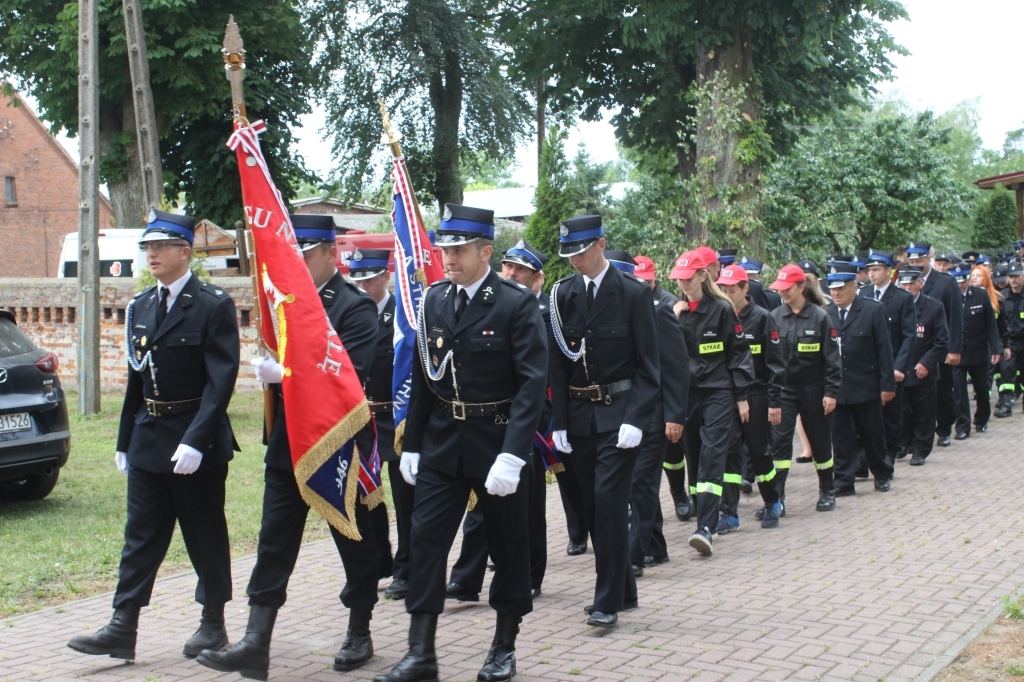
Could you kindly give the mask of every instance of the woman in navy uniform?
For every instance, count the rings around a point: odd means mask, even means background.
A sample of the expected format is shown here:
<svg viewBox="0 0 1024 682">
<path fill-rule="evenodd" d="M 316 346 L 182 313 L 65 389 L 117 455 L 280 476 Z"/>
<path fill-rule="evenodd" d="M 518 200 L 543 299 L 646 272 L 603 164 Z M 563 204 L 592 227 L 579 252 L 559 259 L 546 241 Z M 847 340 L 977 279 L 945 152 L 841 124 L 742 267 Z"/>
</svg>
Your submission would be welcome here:
<svg viewBox="0 0 1024 682">
<path fill-rule="evenodd" d="M 739 447 L 740 425 L 749 419 L 748 393 L 755 378 L 753 361 L 739 321 L 731 302 L 714 283 L 708 267 L 718 264 L 709 260 L 698 250 L 685 253 L 678 258 L 670 278 L 680 280 L 683 295 L 680 317 L 689 358 L 690 384 L 683 441 L 697 518 L 697 528 L 688 541 L 690 546 L 703 555 L 713 554 L 712 542 L 717 530 L 726 462 L 730 449 Z"/>
<path fill-rule="evenodd" d="M 228 645 L 223 616 L 224 603 L 231 600 L 230 548 L 224 510 L 226 476 L 236 445 L 227 412 L 239 366 L 239 334 L 234 302 L 222 289 L 203 283 L 188 270 L 195 223 L 194 218 L 152 210 L 139 245 L 158 284 L 138 294 L 128 306 L 126 333 L 130 366 L 117 441 L 116 466 L 128 476 L 125 541 L 113 603 L 114 615 L 109 624 L 93 635 L 72 637 L 67 646 L 83 653 L 134 660 L 139 609 L 148 605 L 157 571 L 164 558 L 177 521 L 198 579 L 195 599 L 204 606 L 199 630 L 185 645 L 183 655 L 192 658 L 208 647 L 218 648 Z"/>
<path fill-rule="evenodd" d="M 377 682 L 410 682 L 437 678 L 437 660 L 434 645 L 438 615 L 444 610 L 446 559 L 464 514 L 470 491 L 474 492 L 483 511 L 488 552 L 496 564 L 489 602 L 497 613 L 495 634 L 478 680 L 508 680 L 516 673 L 515 642 L 522 618 L 532 610 L 528 538 L 528 484 L 521 481 L 521 469 L 530 465 L 533 437 L 543 409 L 548 376 L 546 334 L 535 295 L 518 284 L 501 279 L 488 265 L 494 233 L 493 212 L 447 203 L 437 238 L 449 278 L 430 286 L 422 300 L 417 336 L 418 352 L 401 461 L 401 473 L 415 489 L 410 550 L 410 574 L 406 608 L 410 615 L 409 652 L 390 672 L 376 676 Z"/>
<path fill-rule="evenodd" d="M 253 358 L 257 379 L 274 388 L 278 398 L 276 414 L 267 445 L 262 523 L 257 548 L 257 558 L 247 589 L 250 611 L 246 634 L 240 642 L 224 651 L 204 650 L 196 661 L 214 670 L 241 673 L 243 677 L 266 680 L 268 674 L 271 636 L 278 611 L 285 603 L 288 583 L 298 556 L 309 508 L 300 494 L 294 474 L 281 389 L 284 368 L 272 358 Z M 337 251 L 333 218 L 326 215 L 291 215 L 296 238 L 331 325 L 339 335 L 359 379 L 364 382 L 373 360 L 378 332 L 375 307 L 372 299 L 352 284 L 345 282 L 336 267 Z M 336 671 L 360 668 L 373 654 L 369 625 L 377 595 L 378 569 L 374 531 L 366 505 L 357 502 L 355 518 L 362 540 L 357 542 L 330 528 L 346 573 L 346 584 L 339 598 L 350 611 L 347 636 L 333 663 Z M 367 448 L 369 428 L 357 435 L 357 447 Z"/>
<path fill-rule="evenodd" d="M 1002 352 L 1002 345 L 999 334 L 996 313 L 1000 298 L 994 289 L 986 289 L 983 285 L 988 284 L 988 269 L 982 266 L 971 268 L 965 264 L 958 264 L 950 272 L 959 284 L 963 297 L 964 341 L 960 364 L 953 368 L 957 416 L 956 421 L 956 440 L 964 440 L 970 436 L 971 420 L 968 387 L 969 382 L 973 385 L 976 404 L 976 409 L 973 422 L 980 432 L 986 431 L 991 411 L 990 393 L 992 368 L 999 363 Z M 972 286 L 972 280 L 979 283 Z"/>
<path fill-rule="evenodd" d="M 834 300 L 826 308 L 834 327 L 838 331 L 843 373 L 835 410 L 832 416 L 832 429 L 836 496 L 854 495 L 859 446 L 863 448 L 869 470 L 873 476 L 875 491 L 889 492 L 893 475 L 893 461 L 888 457 L 884 432 L 883 405 L 893 399 L 896 389 L 888 319 L 881 303 L 858 296 L 857 265 L 832 262 L 827 281 Z"/>
<path fill-rule="evenodd" d="M 780 292 L 784 305 L 771 312 L 778 331 L 782 364 L 774 371 L 781 381 L 769 387 L 769 418 L 773 426 L 771 453 L 777 471 L 776 484 L 781 500 L 785 504 L 785 486 L 793 453 L 793 433 L 798 415 L 806 432 L 819 481 L 819 496 L 816 506 L 817 511 L 832 511 L 835 507 L 831 430 L 828 415 L 834 410 L 842 378 L 842 365 L 836 330 L 822 306 L 824 302 L 817 281 L 806 275 L 802 264 L 782 267 L 771 288 Z"/>
</svg>

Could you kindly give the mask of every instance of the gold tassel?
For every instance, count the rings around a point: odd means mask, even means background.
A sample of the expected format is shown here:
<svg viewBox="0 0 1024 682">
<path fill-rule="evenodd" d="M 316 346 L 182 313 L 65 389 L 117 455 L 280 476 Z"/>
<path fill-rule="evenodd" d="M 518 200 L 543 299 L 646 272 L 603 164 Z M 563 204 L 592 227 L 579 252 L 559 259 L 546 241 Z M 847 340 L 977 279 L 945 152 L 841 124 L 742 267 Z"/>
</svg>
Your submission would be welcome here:
<svg viewBox="0 0 1024 682">
<path fill-rule="evenodd" d="M 471 490 L 469 494 L 467 505 L 467 512 L 472 512 L 479 500 L 475 492 Z"/>
<path fill-rule="evenodd" d="M 369 509 L 372 510 L 380 504 L 385 503 L 386 500 L 385 495 L 385 491 L 383 484 L 372 493 L 370 495 L 362 496 L 361 502 Z"/>
<path fill-rule="evenodd" d="M 564 465 L 560 462 L 556 462 L 549 466 L 548 472 L 552 474 L 556 474 L 563 473 L 565 469 Z"/>
</svg>

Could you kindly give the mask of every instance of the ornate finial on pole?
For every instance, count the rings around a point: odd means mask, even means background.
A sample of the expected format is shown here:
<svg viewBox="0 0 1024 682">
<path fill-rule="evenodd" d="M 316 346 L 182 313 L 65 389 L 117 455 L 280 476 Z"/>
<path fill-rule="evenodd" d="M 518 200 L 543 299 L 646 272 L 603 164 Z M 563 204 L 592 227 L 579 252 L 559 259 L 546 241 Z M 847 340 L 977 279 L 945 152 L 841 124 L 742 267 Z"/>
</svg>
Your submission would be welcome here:
<svg viewBox="0 0 1024 682">
<path fill-rule="evenodd" d="M 384 133 L 381 139 L 382 143 L 391 145 L 394 157 L 401 157 L 401 152 L 399 142 L 402 137 L 402 135 L 395 127 L 389 116 L 384 100 L 379 95 L 377 97 L 382 118 Z"/>
<path fill-rule="evenodd" d="M 247 123 L 242 82 L 245 76 L 245 51 L 238 27 L 230 14 L 226 29 L 222 49 L 227 79 L 231 82 L 233 116 L 236 121 L 240 120 Z"/>
</svg>

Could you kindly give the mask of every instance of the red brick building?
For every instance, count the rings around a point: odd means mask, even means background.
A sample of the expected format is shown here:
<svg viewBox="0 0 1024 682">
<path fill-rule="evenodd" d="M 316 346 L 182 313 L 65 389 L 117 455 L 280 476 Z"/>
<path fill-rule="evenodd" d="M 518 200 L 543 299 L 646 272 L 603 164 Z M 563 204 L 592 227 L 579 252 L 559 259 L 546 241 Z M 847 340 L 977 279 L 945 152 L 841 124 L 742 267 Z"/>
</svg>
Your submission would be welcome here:
<svg viewBox="0 0 1024 682">
<path fill-rule="evenodd" d="M 58 275 L 59 256 L 64 235 L 77 231 L 78 211 L 78 164 L 47 131 L 24 101 L 17 94 L 10 98 L 0 95 L 0 199 L 0 277 L 54 277 Z M 114 227 L 112 207 L 101 197 L 99 228 Z"/>
</svg>

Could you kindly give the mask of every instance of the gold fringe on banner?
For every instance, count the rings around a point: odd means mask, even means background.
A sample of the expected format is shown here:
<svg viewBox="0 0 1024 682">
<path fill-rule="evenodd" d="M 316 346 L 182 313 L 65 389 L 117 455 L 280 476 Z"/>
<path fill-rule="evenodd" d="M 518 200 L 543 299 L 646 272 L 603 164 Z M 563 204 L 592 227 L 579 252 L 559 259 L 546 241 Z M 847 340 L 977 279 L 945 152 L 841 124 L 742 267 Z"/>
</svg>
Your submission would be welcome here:
<svg viewBox="0 0 1024 682">
<path fill-rule="evenodd" d="M 475 492 L 471 490 L 469 494 L 467 505 L 467 512 L 472 512 L 479 500 Z"/>
<path fill-rule="evenodd" d="M 560 462 L 555 462 L 548 467 L 548 472 L 552 474 L 556 474 L 563 473 L 565 470 L 564 464 Z"/>
<path fill-rule="evenodd" d="M 401 456 L 404 440 L 404 436 L 406 425 L 406 420 L 404 420 L 395 427 L 394 448 L 399 457 Z"/>
</svg>

